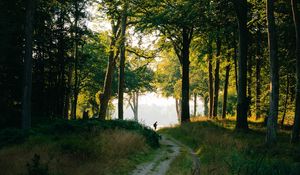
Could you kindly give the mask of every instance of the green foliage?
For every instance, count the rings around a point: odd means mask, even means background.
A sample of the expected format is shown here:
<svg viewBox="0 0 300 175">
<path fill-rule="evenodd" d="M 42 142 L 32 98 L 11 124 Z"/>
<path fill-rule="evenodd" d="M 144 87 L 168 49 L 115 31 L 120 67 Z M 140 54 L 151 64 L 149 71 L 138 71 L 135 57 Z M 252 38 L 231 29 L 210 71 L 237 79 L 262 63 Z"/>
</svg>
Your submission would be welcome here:
<svg viewBox="0 0 300 175">
<path fill-rule="evenodd" d="M 81 150 L 81 143 L 79 142 L 84 142 L 84 137 L 89 138 L 96 135 L 100 132 L 110 129 L 121 129 L 128 130 L 133 132 L 138 133 L 145 137 L 146 141 L 151 147 L 155 148 L 159 147 L 159 135 L 154 131 L 150 128 L 142 125 L 137 122 L 133 121 L 115 120 L 100 120 L 96 119 L 84 120 L 78 120 L 74 121 L 57 119 L 53 121 L 49 124 L 42 124 L 37 127 L 32 129 L 26 137 L 21 133 L 21 130 L 11 129 L 7 129 L 0 132 L 1 139 L 0 142 L 2 146 L 13 144 L 21 143 L 27 140 L 28 137 L 31 137 L 31 141 L 34 142 L 33 137 L 38 136 L 37 138 L 43 137 L 48 138 L 44 141 L 48 141 L 47 139 L 57 140 L 61 136 L 65 136 L 77 134 L 83 135 L 83 138 L 79 139 L 79 141 L 73 142 L 72 139 L 63 141 L 61 147 L 63 151 L 69 146 L 74 148 L 73 150 L 76 154 L 76 149 Z"/>
</svg>

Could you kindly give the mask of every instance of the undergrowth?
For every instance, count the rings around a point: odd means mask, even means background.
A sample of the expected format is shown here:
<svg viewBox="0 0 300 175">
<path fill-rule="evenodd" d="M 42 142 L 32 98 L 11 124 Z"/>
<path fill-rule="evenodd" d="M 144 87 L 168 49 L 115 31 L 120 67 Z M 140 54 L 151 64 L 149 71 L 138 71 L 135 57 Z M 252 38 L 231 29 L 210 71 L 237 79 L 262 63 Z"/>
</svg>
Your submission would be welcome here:
<svg viewBox="0 0 300 175">
<path fill-rule="evenodd" d="M 133 121 L 127 121 L 113 120 L 109 121 L 91 120 L 73 121 L 57 120 L 47 124 L 40 125 L 25 133 L 15 129 L 7 129 L 0 132 L 0 165 L 1 173 L 6 175 L 25 174 L 33 175 L 38 174 L 64 175 L 99 174 L 127 174 L 135 168 L 135 165 L 148 160 L 147 157 L 153 153 L 155 148 L 159 147 L 159 136 L 152 130 Z"/>
<path fill-rule="evenodd" d="M 229 120 L 221 120 L 217 121 L 204 119 L 205 120 L 198 120 L 175 127 L 162 129 L 160 132 L 167 134 L 190 146 L 197 153 L 200 158 L 201 174 L 239 174 L 268 175 L 279 174 L 286 175 L 293 171 L 293 166 L 299 162 L 300 162 L 300 145 L 291 145 L 289 142 L 289 135 L 284 131 L 280 131 L 278 134 L 278 144 L 270 149 L 264 145 L 265 137 L 265 128 L 259 123 L 250 123 L 250 130 L 247 132 L 239 132 L 234 130 L 233 128 L 234 123 Z"/>
</svg>

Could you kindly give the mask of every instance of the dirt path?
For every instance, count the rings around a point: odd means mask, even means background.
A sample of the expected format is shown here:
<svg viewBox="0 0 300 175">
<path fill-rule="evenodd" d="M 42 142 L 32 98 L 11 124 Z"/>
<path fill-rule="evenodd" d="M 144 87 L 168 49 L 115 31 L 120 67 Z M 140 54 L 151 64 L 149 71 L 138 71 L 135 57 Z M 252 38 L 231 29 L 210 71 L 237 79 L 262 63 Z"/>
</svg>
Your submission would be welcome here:
<svg viewBox="0 0 300 175">
<path fill-rule="evenodd" d="M 180 153 L 181 148 L 186 148 L 190 151 L 194 161 L 194 168 L 196 166 L 195 165 L 199 165 L 199 163 L 198 159 L 196 155 L 193 156 L 193 153 L 191 149 L 180 143 L 179 142 L 164 135 L 162 135 L 162 138 L 160 142 L 161 146 L 161 151 L 157 154 L 153 160 L 154 161 L 148 162 L 140 165 L 130 174 L 135 175 L 165 175 L 169 168 L 172 162 Z M 192 170 L 192 174 L 194 175 L 193 171 L 194 172 L 199 172 L 197 171 Z"/>
</svg>

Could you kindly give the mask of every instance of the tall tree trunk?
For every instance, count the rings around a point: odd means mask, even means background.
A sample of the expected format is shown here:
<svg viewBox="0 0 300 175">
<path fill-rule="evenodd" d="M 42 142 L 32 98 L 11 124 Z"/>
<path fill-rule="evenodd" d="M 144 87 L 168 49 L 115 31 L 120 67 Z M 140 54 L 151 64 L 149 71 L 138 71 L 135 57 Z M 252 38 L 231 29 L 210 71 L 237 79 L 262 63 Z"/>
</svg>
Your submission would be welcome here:
<svg viewBox="0 0 300 175">
<path fill-rule="evenodd" d="M 258 27 L 257 36 L 257 44 L 256 65 L 256 120 L 258 120 L 261 116 L 261 102 L 260 98 L 261 94 L 261 69 L 262 57 L 261 46 L 262 38 L 261 33 L 260 26 Z"/>
<path fill-rule="evenodd" d="M 221 41 L 219 37 L 217 37 L 216 44 L 216 65 L 215 72 L 214 93 L 214 98 L 213 102 L 214 100 L 213 107 L 213 117 L 216 118 L 218 114 L 218 105 L 219 89 L 219 83 L 220 81 L 219 76 L 220 62 L 220 58 L 219 58 L 221 50 Z"/>
<path fill-rule="evenodd" d="M 252 113 L 251 112 L 252 96 L 252 72 L 253 74 L 252 67 L 252 55 L 253 54 L 249 55 L 248 64 L 248 82 L 247 86 L 248 90 L 247 89 L 248 93 L 247 97 L 248 99 L 248 117 L 251 117 Z"/>
<path fill-rule="evenodd" d="M 266 143 L 269 145 L 276 143 L 276 132 L 277 126 L 278 112 L 279 90 L 279 79 L 278 70 L 279 68 L 277 54 L 277 40 L 275 30 L 274 6 L 274 1 L 272 0 L 267 0 L 266 9 L 267 13 L 268 31 L 268 40 L 269 52 L 271 80 L 271 85 L 270 90 L 271 88 L 270 99 L 270 110 L 268 118 L 267 125 Z"/>
<path fill-rule="evenodd" d="M 212 117 L 213 115 L 213 100 L 214 102 L 213 97 L 213 77 L 212 60 L 212 44 L 211 39 L 209 39 L 208 48 L 208 62 L 209 84 L 209 117 Z"/>
<path fill-rule="evenodd" d="M 105 119 L 106 117 L 107 110 L 109 101 L 111 96 L 111 90 L 112 86 L 113 76 L 115 70 L 116 58 L 119 54 L 119 48 L 115 54 L 115 49 L 114 49 L 116 45 L 117 35 L 117 33 L 119 26 L 114 24 L 116 23 L 112 19 L 112 29 L 113 33 L 111 39 L 109 55 L 109 60 L 106 73 L 104 84 L 104 89 L 103 93 L 100 94 L 100 105 L 99 118 L 101 119 Z"/>
<path fill-rule="evenodd" d="M 73 65 L 70 65 L 69 69 L 67 87 L 65 101 L 64 113 L 64 117 L 65 119 L 69 119 L 69 115 L 70 103 L 71 91 L 72 87 L 72 83 L 73 69 Z"/>
<path fill-rule="evenodd" d="M 300 25 L 299 12 L 297 9 L 297 4 L 296 0 L 291 0 L 293 15 L 294 22 L 295 26 L 296 36 L 296 75 L 297 79 L 296 90 L 296 102 L 295 115 L 293 128 L 291 138 L 291 142 L 294 143 L 299 141 L 300 123 L 300 35 Z"/>
<path fill-rule="evenodd" d="M 238 75 L 238 71 L 237 68 L 238 70 L 237 66 L 238 68 L 237 63 L 237 46 L 235 42 L 234 44 L 234 65 L 235 79 L 236 92 L 238 95 L 238 77 L 237 73 Z"/>
<path fill-rule="evenodd" d="M 242 129 L 247 130 L 248 128 L 247 114 L 248 102 L 246 94 L 247 84 L 247 58 L 248 42 L 247 15 L 247 0 L 242 0 L 238 1 L 235 1 L 235 7 L 238 19 L 239 33 L 239 45 L 238 72 L 238 83 L 237 112 L 237 116 L 236 129 Z"/>
<path fill-rule="evenodd" d="M 193 110 L 194 114 L 194 117 L 196 117 L 197 113 L 197 93 L 194 93 L 194 112 Z"/>
<path fill-rule="evenodd" d="M 26 3 L 26 13 L 25 34 L 25 51 L 24 64 L 23 83 L 23 87 L 22 108 L 22 129 L 27 130 L 25 129 L 30 129 L 31 125 L 31 104 L 32 84 L 32 57 L 33 37 L 33 22 L 34 4 L 34 0 L 27 0 Z"/>
<path fill-rule="evenodd" d="M 139 92 L 137 91 L 138 92 L 134 92 L 136 93 L 135 98 L 135 110 L 134 117 L 137 122 L 138 120 L 138 111 L 139 97 Z"/>
<path fill-rule="evenodd" d="M 182 37 L 183 45 L 181 54 L 182 54 L 181 62 L 182 66 L 182 93 L 181 112 L 181 123 L 188 122 L 190 121 L 190 117 L 189 100 L 189 63 L 190 65 L 189 56 L 189 50 L 191 38 L 189 31 L 185 26 L 182 31 Z"/>
<path fill-rule="evenodd" d="M 118 118 L 122 120 L 123 120 L 123 112 L 124 114 L 123 108 L 124 96 L 124 92 L 125 78 L 124 80 L 125 74 L 124 70 L 125 68 L 125 48 L 125 44 L 126 38 L 125 37 L 127 24 L 127 4 L 125 1 L 124 4 L 125 2 L 122 16 L 121 29 L 121 37 L 120 54 L 120 60 L 119 77 L 118 96 Z"/>
<path fill-rule="evenodd" d="M 225 77 L 224 91 L 223 102 L 222 117 L 224 120 L 226 117 L 226 113 L 227 103 L 228 87 L 229 82 L 230 70 L 230 60 L 228 56 L 227 59 L 227 63 Z"/>
<path fill-rule="evenodd" d="M 74 121 L 76 119 L 77 103 L 78 102 L 79 86 L 78 68 L 79 59 L 78 56 L 78 44 L 79 40 L 78 25 L 79 16 L 78 7 L 78 2 L 76 1 L 74 2 L 75 8 L 75 32 L 74 55 L 74 67 L 75 71 L 74 78 L 75 79 L 73 93 L 73 97 L 71 117 Z"/>
<path fill-rule="evenodd" d="M 208 109 L 209 111 L 208 105 L 209 97 L 206 95 L 205 94 L 204 101 L 204 116 L 208 116 Z"/>
<path fill-rule="evenodd" d="M 290 82 L 289 78 L 290 78 L 288 73 L 286 83 L 286 91 L 285 96 L 284 109 L 282 118 L 281 123 L 281 128 L 283 128 L 284 124 L 284 122 L 287 110 L 287 107 L 289 95 Z"/>
</svg>

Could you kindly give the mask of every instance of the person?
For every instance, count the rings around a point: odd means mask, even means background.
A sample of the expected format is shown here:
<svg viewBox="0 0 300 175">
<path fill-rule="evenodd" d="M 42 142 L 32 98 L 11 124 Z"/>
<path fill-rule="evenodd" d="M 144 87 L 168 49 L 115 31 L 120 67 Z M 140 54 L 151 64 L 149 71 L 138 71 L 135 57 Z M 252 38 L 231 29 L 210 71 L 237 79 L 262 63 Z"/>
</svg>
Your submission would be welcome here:
<svg viewBox="0 0 300 175">
<path fill-rule="evenodd" d="M 157 125 L 157 120 L 153 125 L 153 126 L 156 131 Z"/>
</svg>

